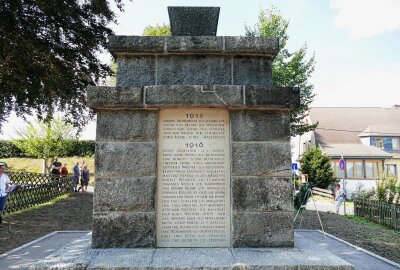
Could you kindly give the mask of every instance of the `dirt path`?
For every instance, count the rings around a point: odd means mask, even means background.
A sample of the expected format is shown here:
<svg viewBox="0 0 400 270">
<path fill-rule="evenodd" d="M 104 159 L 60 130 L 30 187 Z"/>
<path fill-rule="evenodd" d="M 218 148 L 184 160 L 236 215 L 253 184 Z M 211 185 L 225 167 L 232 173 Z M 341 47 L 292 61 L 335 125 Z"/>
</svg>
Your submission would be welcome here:
<svg viewBox="0 0 400 270">
<path fill-rule="evenodd" d="M 68 198 L 52 205 L 42 207 L 42 208 L 12 216 L 11 225 L 12 233 L 9 233 L 8 216 L 3 217 L 3 223 L 0 228 L 0 254 L 13 249 L 54 231 L 61 230 L 91 230 L 92 224 L 93 194 L 88 194 L 77 193 Z"/>
<path fill-rule="evenodd" d="M 326 232 L 353 244 L 396 262 L 400 264 L 400 232 L 386 228 L 382 226 L 373 226 L 350 220 L 342 216 L 331 213 L 320 212 L 321 219 Z M 301 228 L 304 229 L 321 229 L 316 212 L 314 211 L 305 211 L 304 218 Z M 297 229 L 299 224 L 297 221 L 294 227 Z"/>
<path fill-rule="evenodd" d="M 92 216 L 93 198 L 92 194 L 84 194 L 78 193 L 69 198 L 55 204 L 21 214 L 12 216 L 12 234 L 8 234 L 8 218 L 5 216 L 5 221 L 0 228 L 0 254 L 20 246 L 47 234 L 57 230 L 91 230 L 92 226 Z M 360 223 L 332 213 L 320 213 L 324 227 L 327 232 L 344 240 L 396 262 L 400 264 L 400 232 L 392 230 Z M 302 229 L 321 229 L 315 211 L 305 211 Z"/>
</svg>

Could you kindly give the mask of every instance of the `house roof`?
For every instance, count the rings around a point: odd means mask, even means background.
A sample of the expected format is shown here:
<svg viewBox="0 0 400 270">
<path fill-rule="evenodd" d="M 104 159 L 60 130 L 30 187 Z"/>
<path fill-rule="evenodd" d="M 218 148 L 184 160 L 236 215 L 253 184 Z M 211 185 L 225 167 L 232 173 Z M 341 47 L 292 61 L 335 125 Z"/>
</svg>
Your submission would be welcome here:
<svg viewBox="0 0 400 270">
<path fill-rule="evenodd" d="M 333 158 L 340 158 L 342 155 L 346 158 L 390 158 L 392 157 L 392 154 L 388 154 L 388 153 L 374 146 L 365 145 L 361 144 L 325 144 L 321 146 L 322 150 L 324 154 Z"/>
<path fill-rule="evenodd" d="M 400 136 L 400 108 L 383 108 L 361 107 L 357 108 L 353 107 L 328 107 L 322 108 L 318 107 L 310 108 L 310 118 L 312 123 L 320 122 L 317 128 L 314 132 L 317 145 L 318 144 L 361 144 L 360 136 L 362 137 L 368 134 L 375 136 Z"/>
<path fill-rule="evenodd" d="M 369 126 L 362 132 L 357 136 L 361 137 L 380 136 L 400 136 L 400 126 L 398 125 L 397 125 L 374 124 Z"/>
</svg>

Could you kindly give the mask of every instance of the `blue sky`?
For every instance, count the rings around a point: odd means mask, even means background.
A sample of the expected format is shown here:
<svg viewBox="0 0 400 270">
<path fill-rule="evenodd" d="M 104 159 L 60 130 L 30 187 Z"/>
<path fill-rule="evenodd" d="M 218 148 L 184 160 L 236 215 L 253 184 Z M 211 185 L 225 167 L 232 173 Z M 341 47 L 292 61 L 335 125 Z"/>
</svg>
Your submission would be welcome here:
<svg viewBox="0 0 400 270">
<path fill-rule="evenodd" d="M 245 1 L 225 0 L 134 0 L 125 4 L 125 12 L 118 14 L 118 25 L 111 26 L 117 35 L 141 35 L 146 25 L 154 25 L 158 23 L 169 23 L 167 6 L 217 6 L 221 7 L 217 36 L 237 36 L 244 35 L 245 25 L 252 26 L 256 24 L 259 11 L 273 5 L 279 9 L 285 18 L 290 19 L 288 48 L 293 51 L 307 43 L 309 56 L 315 53 L 317 63 L 311 81 L 315 87 L 314 91 L 317 95 L 312 106 L 319 107 L 390 107 L 400 102 L 400 0 L 270 0 L 266 1 L 252 0 Z M 17 123 L 23 125 L 21 121 L 13 117 L 4 129 L 4 133 L 0 138 L 8 138 Z M 94 124 L 91 124 L 83 135 L 84 138 L 94 138 Z M 108 59 L 108 55 L 101 58 Z"/>
<path fill-rule="evenodd" d="M 221 10 L 217 35 L 225 36 L 230 35 L 235 36 L 244 35 L 245 24 L 252 26 L 256 24 L 259 10 L 268 8 L 272 5 L 280 9 L 284 17 L 290 20 L 288 48 L 293 51 L 307 43 L 309 55 L 315 52 L 316 62 L 316 68 L 311 81 L 315 86 L 316 99 L 312 106 L 354 106 L 389 107 L 395 104 L 400 104 L 400 0 L 273 0 L 265 1 L 253 0 L 249 1 L 205 0 L 200 1 L 190 0 L 178 0 L 156 1 L 135 0 L 126 4 L 124 13 L 119 15 L 119 25 L 113 26 L 115 33 L 119 35 L 141 35 L 144 27 L 158 23 L 169 23 L 167 6 L 220 6 Z"/>
</svg>

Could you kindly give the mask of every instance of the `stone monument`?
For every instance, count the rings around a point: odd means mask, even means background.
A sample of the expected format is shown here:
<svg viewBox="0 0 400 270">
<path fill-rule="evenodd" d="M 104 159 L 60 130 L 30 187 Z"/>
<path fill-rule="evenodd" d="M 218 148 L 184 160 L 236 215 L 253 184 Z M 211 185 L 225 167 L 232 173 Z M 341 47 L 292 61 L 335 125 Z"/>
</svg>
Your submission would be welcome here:
<svg viewBox="0 0 400 270">
<path fill-rule="evenodd" d="M 117 63 L 116 87 L 89 87 L 88 92 L 88 105 L 97 111 L 97 132 L 96 139 L 94 213 L 92 237 L 88 236 L 37 265 L 32 269 L 47 269 L 56 266 L 60 269 L 201 269 L 246 269 L 299 269 L 298 265 L 311 266 L 307 269 L 353 269 L 349 264 L 331 254 L 325 256 L 326 252 L 293 247 L 294 241 L 292 190 L 290 168 L 289 112 L 299 104 L 299 89 L 291 87 L 272 87 L 272 62 L 279 50 L 278 40 L 273 38 L 215 36 L 220 8 L 169 7 L 173 36 L 110 36 L 108 46 Z M 259 249 L 269 247 L 286 247 L 286 249 Z M 183 23 L 172 19 L 181 17 L 187 21 Z"/>
<path fill-rule="evenodd" d="M 277 39 L 254 37 L 233 37 L 203 36 L 195 17 L 194 22 L 184 22 L 185 29 L 178 28 L 179 22 L 171 21 L 173 36 L 144 37 L 140 36 L 110 36 L 109 49 L 116 59 L 117 67 L 116 87 L 100 87 L 88 88 L 88 105 L 97 110 L 97 132 L 96 145 L 93 248 L 128 247 L 293 247 L 293 223 L 292 190 L 290 174 L 289 111 L 299 104 L 299 89 L 273 87 L 271 65 L 279 47 Z M 192 19 L 197 10 L 189 7 L 179 7 L 175 10 L 170 7 L 170 12 L 175 18 L 187 11 Z M 200 11 L 218 13 L 218 8 L 207 9 L 203 7 Z M 178 36 L 174 36 L 176 27 Z"/>
</svg>

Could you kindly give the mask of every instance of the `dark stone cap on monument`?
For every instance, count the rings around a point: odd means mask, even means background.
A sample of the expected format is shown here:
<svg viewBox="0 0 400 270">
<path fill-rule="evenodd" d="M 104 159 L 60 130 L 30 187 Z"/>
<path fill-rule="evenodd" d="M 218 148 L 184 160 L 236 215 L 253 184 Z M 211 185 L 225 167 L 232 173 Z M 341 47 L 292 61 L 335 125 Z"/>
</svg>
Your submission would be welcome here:
<svg viewBox="0 0 400 270">
<path fill-rule="evenodd" d="M 219 16 L 220 7 L 197 7 L 175 6 L 169 6 L 168 10 L 170 21 L 171 31 L 173 36 L 216 36 L 217 29 Z"/>
</svg>

